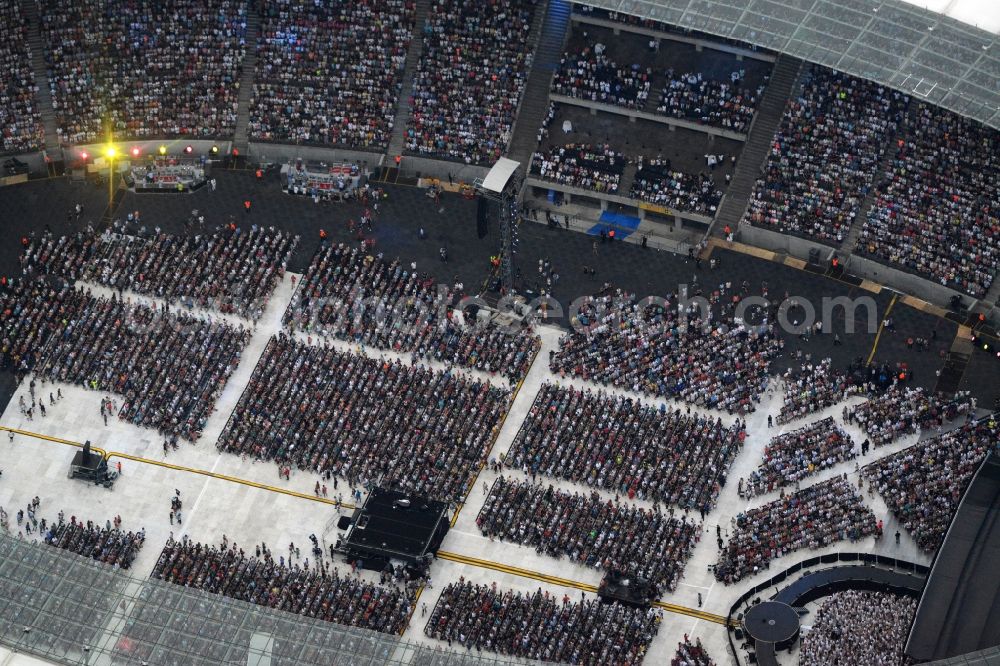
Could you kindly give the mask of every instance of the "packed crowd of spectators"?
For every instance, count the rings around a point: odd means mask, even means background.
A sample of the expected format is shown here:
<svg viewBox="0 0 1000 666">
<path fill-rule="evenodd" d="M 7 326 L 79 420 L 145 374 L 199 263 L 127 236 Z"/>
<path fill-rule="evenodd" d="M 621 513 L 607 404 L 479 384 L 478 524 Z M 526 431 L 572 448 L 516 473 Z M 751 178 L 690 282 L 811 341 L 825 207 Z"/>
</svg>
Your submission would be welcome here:
<svg viewBox="0 0 1000 666">
<path fill-rule="evenodd" d="M 741 85 L 745 72 L 733 71 L 729 82 L 704 78 L 702 72 L 675 73 L 673 69 L 667 69 L 666 81 L 659 104 L 656 109 L 658 113 L 676 118 L 685 119 L 743 134 L 747 132 L 765 87 L 762 82 L 754 91 Z"/>
<path fill-rule="evenodd" d="M 677 652 L 671 661 L 670 666 L 715 666 L 715 662 L 710 657 L 702 645 L 700 639 L 696 639 L 696 641 L 693 645 L 686 634 L 683 641 L 678 644 Z"/>
<path fill-rule="evenodd" d="M 88 292 L 68 285 L 54 286 L 43 280 L 23 280 L 0 296 L 3 329 L 2 364 L 23 375 L 30 372 L 44 379 L 76 384 L 103 394 L 116 394 L 124 397 L 120 407 L 113 410 L 121 420 L 193 441 L 198 439 L 230 374 L 234 371 L 250 335 L 249 330 L 173 312 L 128 303 L 116 297 L 99 299 Z"/>
<path fill-rule="evenodd" d="M 853 388 L 853 383 L 846 373 L 833 369 L 831 358 L 826 358 L 817 363 L 806 363 L 797 368 L 789 368 L 782 376 L 785 387 L 783 403 L 776 421 L 780 424 L 788 423 L 838 403 L 846 397 Z"/>
<path fill-rule="evenodd" d="M 735 320 L 728 308 L 707 322 L 693 304 L 679 314 L 677 296 L 669 295 L 661 304 L 647 304 L 619 290 L 586 299 L 573 321 L 574 331 L 561 339 L 559 350 L 550 357 L 550 369 L 557 374 L 567 374 L 622 389 L 681 400 L 705 407 L 742 415 L 750 413 L 766 390 L 771 360 L 783 349 L 783 342 L 771 326 L 752 326 Z M 710 300 L 717 305 L 720 301 L 739 302 L 739 296 L 713 293 Z"/>
<path fill-rule="evenodd" d="M 660 612 L 652 609 L 630 608 L 620 604 L 606 604 L 597 599 L 572 602 L 566 595 L 561 599 L 540 588 L 531 594 L 499 589 L 495 583 L 488 585 L 473 584 L 462 577 L 444 588 L 425 628 L 426 636 L 472 649 L 484 650 L 525 659 L 576 664 L 582 666 L 602 666 L 608 664 L 639 666 L 650 644 L 657 633 L 661 619 Z"/>
<path fill-rule="evenodd" d="M 867 664 L 883 666 L 907 666 L 913 662 L 903 652 L 917 608 L 917 599 L 885 592 L 849 590 L 836 593 L 824 600 L 809 631 L 803 636 L 799 653 L 799 666 L 826 666 L 830 664 Z"/>
<path fill-rule="evenodd" d="M 605 44 L 597 43 L 592 46 L 585 47 L 576 53 L 565 53 L 553 78 L 552 90 L 555 94 L 633 109 L 642 109 L 648 99 L 653 75 L 651 69 L 635 64 L 621 67 L 605 54 Z"/>
<path fill-rule="evenodd" d="M 32 240 L 22 256 L 22 268 L 26 274 L 47 273 L 72 281 L 83 280 L 118 290 L 128 290 L 191 307 L 197 306 L 256 320 L 262 313 L 271 292 L 284 273 L 288 260 L 299 238 L 278 230 L 253 226 L 249 231 L 236 227 L 211 235 L 176 236 L 160 233 L 150 238 L 106 232 L 99 235 L 91 232 L 59 237 L 46 234 Z"/>
<path fill-rule="evenodd" d="M 620 180 L 626 164 L 624 156 L 607 144 L 599 145 L 569 143 L 562 146 L 552 146 L 547 150 L 539 149 L 532 157 L 531 172 L 545 179 L 551 180 L 565 185 L 612 194 L 617 193 Z"/>
<path fill-rule="evenodd" d="M 853 440 L 830 416 L 796 430 L 774 437 L 764 449 L 762 465 L 750 474 L 744 486 L 744 494 L 749 497 L 766 493 L 791 485 L 797 485 L 803 478 L 842 462 L 855 458 L 857 454 Z"/>
<path fill-rule="evenodd" d="M 263 3 L 257 59 L 257 68 L 250 106 L 249 135 L 263 141 L 386 148 L 391 136 L 406 55 L 415 24 L 415 2 L 411 0 L 363 0 L 340 3 L 319 3 L 312 0 L 269 0 Z"/>
<path fill-rule="evenodd" d="M 508 466 L 521 469 L 526 473 L 565 479 L 633 498 L 676 505 L 681 508 L 708 511 L 713 507 L 733 461 L 741 449 L 745 431 L 740 421 L 728 428 L 718 419 L 655 408 L 632 399 L 600 391 L 582 390 L 545 382 L 540 390 L 504 461 Z"/>
<path fill-rule="evenodd" d="M 742 512 L 735 517 L 735 527 L 721 554 L 714 571 L 716 579 L 726 584 L 734 583 L 768 568 L 771 560 L 804 548 L 818 549 L 846 539 L 854 541 L 873 535 L 880 536 L 875 514 L 864 503 L 854 486 L 842 475 L 817 484 L 758 507 Z"/>
<path fill-rule="evenodd" d="M 359 343 L 491 373 L 499 373 L 514 383 L 523 378 L 540 346 L 540 339 L 527 326 L 510 331 L 492 324 L 481 324 L 470 320 L 461 323 L 453 306 L 462 294 L 440 289 L 431 277 L 418 275 L 414 266 L 407 268 L 397 259 L 390 262 L 347 245 L 330 245 L 317 252 L 290 304 L 284 320 L 290 329 Z"/>
<path fill-rule="evenodd" d="M 36 97 L 37 87 L 32 66 L 31 51 L 27 38 L 28 22 L 21 12 L 21 3 L 16 0 L 5 0 L 0 3 L 0 154 L 26 152 L 40 148 L 44 138 L 44 131 Z"/>
<path fill-rule="evenodd" d="M 493 164 L 506 149 L 532 58 L 528 39 L 537 0 L 432 0 L 424 32 L 423 49 L 414 80 L 412 110 L 405 137 L 405 150 L 419 154 L 473 163 Z"/>
<path fill-rule="evenodd" d="M 318 559 L 311 568 L 308 561 L 285 564 L 283 556 L 277 561 L 265 546 L 261 556 L 255 557 L 232 543 L 222 547 L 205 545 L 186 539 L 179 541 L 170 538 L 166 544 L 151 574 L 153 578 L 235 599 L 316 619 L 398 635 L 406 626 L 413 606 L 416 589 L 411 581 L 403 585 L 379 585 L 341 574 L 338 569 Z"/>
<path fill-rule="evenodd" d="M 898 141 L 895 154 L 859 237 L 857 250 L 923 275 L 951 288 L 979 297 L 987 294 L 1000 264 L 1000 141 L 997 131 L 971 119 L 921 102 L 907 120 L 905 136 Z"/>
<path fill-rule="evenodd" d="M 753 226 L 770 227 L 782 232 L 808 236 L 839 245 L 846 239 L 863 200 L 873 185 L 885 146 L 902 120 L 908 99 L 904 94 L 875 83 L 815 66 L 809 70 L 800 93 L 786 108 L 761 178 L 757 180 L 745 218 Z"/>
<path fill-rule="evenodd" d="M 471 381 L 449 373 L 339 352 L 335 348 L 307 345 L 283 334 L 271 339 L 217 445 L 221 450 L 345 479 L 354 487 L 374 483 L 399 486 L 420 494 L 446 500 L 464 495 L 473 472 L 484 461 L 510 397 L 509 392 L 482 380 Z"/>
<path fill-rule="evenodd" d="M 539 553 L 555 557 L 565 556 L 577 563 L 607 571 L 616 570 L 650 582 L 659 595 L 676 589 L 686 563 L 700 535 L 700 526 L 684 517 L 676 519 L 672 509 L 667 513 L 602 499 L 596 492 L 587 495 L 505 478 L 501 476 L 495 482 L 477 519 L 478 528 L 487 536 L 535 548 Z"/>
<path fill-rule="evenodd" d="M 45 543 L 112 566 L 128 569 L 137 556 L 145 541 L 145 531 L 127 532 L 109 524 L 106 528 L 102 528 L 91 521 L 82 522 L 71 516 L 69 523 L 63 520 L 50 524 L 44 535 Z"/>
<path fill-rule="evenodd" d="M 698 213 L 710 216 L 714 216 L 723 194 L 717 186 L 711 173 L 705 172 L 692 174 L 674 170 L 669 159 L 660 157 L 645 160 L 640 156 L 630 196 L 658 205 L 681 211 Z"/>
<path fill-rule="evenodd" d="M 876 447 L 888 444 L 908 434 L 932 430 L 960 416 L 975 412 L 975 400 L 967 391 L 959 392 L 951 399 L 946 401 L 934 395 L 928 395 L 921 387 L 911 388 L 896 384 L 886 391 L 853 408 L 845 408 L 843 415 L 845 422 L 857 424 L 866 434 L 871 444 Z"/>
<path fill-rule="evenodd" d="M 883 498 L 891 511 L 913 537 L 920 548 L 929 552 L 935 551 L 939 546 L 968 483 L 988 453 L 1000 447 L 1000 428 L 994 416 L 987 420 L 969 423 L 958 429 L 918 444 L 876 461 L 862 468 L 862 475 Z"/>
<path fill-rule="evenodd" d="M 210 138 L 233 135 L 236 125 L 240 75 L 246 48 L 247 3 L 243 0 L 167 0 L 155 3 L 135 3 L 122 0 L 39 0 L 42 36 L 46 46 L 46 60 L 61 143 L 90 143 L 107 139 L 107 119 L 116 138 L 187 137 Z"/>
</svg>

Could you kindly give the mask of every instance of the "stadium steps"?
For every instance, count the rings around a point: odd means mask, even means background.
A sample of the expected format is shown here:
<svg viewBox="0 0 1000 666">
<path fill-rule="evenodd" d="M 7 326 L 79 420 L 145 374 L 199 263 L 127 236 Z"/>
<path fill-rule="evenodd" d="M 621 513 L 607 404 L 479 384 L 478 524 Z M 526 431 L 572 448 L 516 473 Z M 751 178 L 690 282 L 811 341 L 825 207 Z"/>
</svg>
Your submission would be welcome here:
<svg viewBox="0 0 1000 666">
<path fill-rule="evenodd" d="M 414 32 L 407 51 L 398 99 L 398 103 L 387 153 L 390 157 L 402 154 L 405 141 L 405 133 L 412 107 L 414 81 L 423 48 L 424 27 L 430 11 L 431 0 L 416 0 Z"/>
<path fill-rule="evenodd" d="M 36 102 L 42 119 L 44 130 L 44 147 L 51 155 L 52 159 L 62 159 L 58 154 L 59 144 L 56 119 L 45 57 L 45 47 L 41 32 L 39 9 L 36 0 L 21 0 L 21 13 L 29 20 L 28 41 L 31 52 L 32 66 L 37 87 Z"/>
<path fill-rule="evenodd" d="M 535 15 L 536 23 L 541 22 L 531 68 L 528 74 L 518 113 L 511 131 L 511 138 L 506 156 L 521 163 L 523 170 L 527 172 L 530 158 L 536 148 L 538 131 L 548 112 L 549 106 L 549 95 L 554 74 L 562 58 L 570 24 L 571 3 L 566 0 L 550 0 L 542 15 Z"/>
<path fill-rule="evenodd" d="M 618 192 L 620 196 L 629 197 L 638 169 L 636 164 L 631 162 L 626 164 L 619 182 Z"/>
<path fill-rule="evenodd" d="M 877 198 L 877 192 L 879 187 L 885 179 L 885 175 L 897 151 L 895 147 L 897 141 L 904 137 L 912 119 L 912 115 L 918 105 L 911 103 L 903 120 L 892 135 L 887 140 L 884 152 L 877 166 L 876 177 L 870 192 L 866 196 L 861 205 L 854 223 L 846 241 L 843 245 L 843 249 L 851 253 L 855 251 L 860 236 L 866 219 Z"/>
<path fill-rule="evenodd" d="M 773 138 L 778 128 L 786 105 L 795 92 L 800 81 L 803 65 L 801 60 L 783 54 L 778 57 L 758 109 L 754 117 L 734 174 L 714 224 L 714 229 L 719 233 L 728 225 L 735 230 L 746 210 L 756 180 L 769 153 Z"/>
<path fill-rule="evenodd" d="M 1000 273 L 994 277 L 994 280 L 987 294 L 982 300 L 989 307 L 996 305 L 1000 306 Z"/>
<path fill-rule="evenodd" d="M 237 121 L 234 136 L 234 147 L 238 149 L 242 155 L 247 155 L 249 146 L 248 128 L 250 120 L 250 105 L 254 80 L 256 72 L 258 40 L 260 32 L 260 16 L 252 7 L 247 13 L 247 23 L 246 40 L 247 52 L 243 61 L 238 99 Z"/>
<path fill-rule="evenodd" d="M 958 389 L 960 385 L 966 369 L 971 359 L 972 354 L 971 343 L 967 352 L 958 351 L 954 350 L 950 351 L 936 383 L 935 392 L 949 396 L 952 396 Z"/>
</svg>

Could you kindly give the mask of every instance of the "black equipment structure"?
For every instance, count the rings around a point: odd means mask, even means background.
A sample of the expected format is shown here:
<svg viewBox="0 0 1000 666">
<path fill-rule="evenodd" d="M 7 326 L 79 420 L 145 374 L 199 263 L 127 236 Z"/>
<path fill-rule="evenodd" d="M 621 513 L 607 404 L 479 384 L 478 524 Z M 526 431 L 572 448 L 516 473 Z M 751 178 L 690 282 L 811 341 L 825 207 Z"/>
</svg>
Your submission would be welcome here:
<svg viewBox="0 0 1000 666">
<path fill-rule="evenodd" d="M 597 592 L 600 599 L 607 603 L 616 602 L 628 606 L 638 608 L 649 608 L 653 602 L 654 590 L 648 581 L 642 578 L 629 576 L 617 570 L 611 570 L 601 582 Z"/>
<path fill-rule="evenodd" d="M 362 506 L 355 510 L 345 536 L 338 540 L 335 550 L 341 553 L 350 561 L 361 561 L 364 568 L 382 570 L 392 560 L 400 560 L 408 564 L 423 568 L 437 551 L 450 527 L 448 504 L 399 491 L 380 488 L 374 488 Z"/>
<path fill-rule="evenodd" d="M 997 565 L 1000 560 L 1000 455 L 991 453 L 982 464 L 964 494 L 943 542 L 932 564 L 926 586 L 921 597 L 905 649 L 906 655 L 919 661 L 947 659 L 1000 645 L 1000 570 Z"/>
<path fill-rule="evenodd" d="M 68 479 L 80 479 L 92 482 L 96 485 L 101 485 L 110 490 L 118 476 L 117 472 L 109 470 L 107 460 L 100 454 L 91 452 L 91 447 L 89 439 L 82 449 L 75 452 L 68 475 Z"/>
<path fill-rule="evenodd" d="M 488 217 L 498 220 L 500 234 L 499 258 L 500 262 L 499 270 L 500 286 L 508 291 L 514 290 L 516 273 L 515 260 L 518 247 L 517 229 L 519 221 L 518 195 L 521 177 L 519 173 L 520 163 L 506 158 L 500 158 L 483 179 L 477 179 L 474 183 L 476 193 L 487 201 Z"/>
</svg>

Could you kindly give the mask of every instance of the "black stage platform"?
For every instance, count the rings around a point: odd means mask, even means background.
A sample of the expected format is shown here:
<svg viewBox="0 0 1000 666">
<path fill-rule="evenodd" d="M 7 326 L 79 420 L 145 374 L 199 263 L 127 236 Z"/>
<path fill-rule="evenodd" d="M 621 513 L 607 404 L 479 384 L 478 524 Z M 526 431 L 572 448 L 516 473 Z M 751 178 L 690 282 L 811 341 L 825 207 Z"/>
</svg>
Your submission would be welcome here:
<svg viewBox="0 0 1000 666">
<path fill-rule="evenodd" d="M 338 542 L 337 549 L 350 560 L 360 559 L 370 563 L 387 562 L 391 559 L 401 560 L 409 564 L 425 563 L 429 555 L 436 552 L 449 528 L 448 504 L 397 491 L 377 488 L 369 494 L 363 505 L 354 512 L 346 536 Z"/>
<path fill-rule="evenodd" d="M 905 650 L 906 655 L 921 661 L 944 659 L 1000 645 L 1000 456 L 994 452 L 985 460 L 968 487 L 933 563 L 926 587 L 921 598 Z"/>
<path fill-rule="evenodd" d="M 778 649 L 784 648 L 791 644 L 797 639 L 800 628 L 799 615 L 795 608 L 785 603 L 774 601 L 765 601 L 750 608 L 744 616 L 742 624 L 749 637 L 758 643 L 762 642 L 771 644 Z"/>
</svg>

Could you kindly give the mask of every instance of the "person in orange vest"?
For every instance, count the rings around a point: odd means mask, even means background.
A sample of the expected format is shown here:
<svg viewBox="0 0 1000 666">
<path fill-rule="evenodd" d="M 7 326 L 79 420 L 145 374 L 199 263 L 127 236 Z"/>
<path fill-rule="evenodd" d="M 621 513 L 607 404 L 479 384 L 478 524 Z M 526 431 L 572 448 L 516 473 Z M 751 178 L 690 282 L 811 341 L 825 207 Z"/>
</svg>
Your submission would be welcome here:
<svg viewBox="0 0 1000 666">
<path fill-rule="evenodd" d="M 396 155 L 394 158 L 395 164 L 397 168 L 400 166 L 401 162 L 401 155 Z"/>
<path fill-rule="evenodd" d="M 257 179 L 262 179 L 263 175 L 262 169 L 258 168 L 257 168 L 255 173 Z"/>
<path fill-rule="evenodd" d="M 611 242 L 615 239 L 615 230 L 611 228 L 608 232 L 608 237 Z"/>
<path fill-rule="evenodd" d="M 243 204 L 246 213 L 249 214 L 251 210 L 251 201 L 249 200 L 244 200 Z"/>
<path fill-rule="evenodd" d="M 325 229 L 320 229 L 319 234 L 319 236 L 321 240 L 322 241 L 326 240 L 327 236 L 327 231 L 326 233 Z"/>
</svg>

